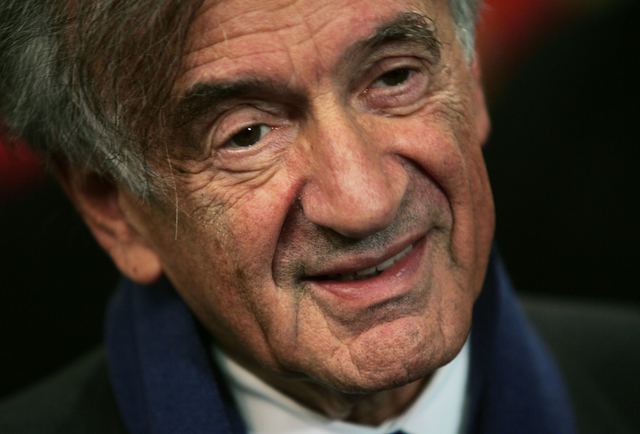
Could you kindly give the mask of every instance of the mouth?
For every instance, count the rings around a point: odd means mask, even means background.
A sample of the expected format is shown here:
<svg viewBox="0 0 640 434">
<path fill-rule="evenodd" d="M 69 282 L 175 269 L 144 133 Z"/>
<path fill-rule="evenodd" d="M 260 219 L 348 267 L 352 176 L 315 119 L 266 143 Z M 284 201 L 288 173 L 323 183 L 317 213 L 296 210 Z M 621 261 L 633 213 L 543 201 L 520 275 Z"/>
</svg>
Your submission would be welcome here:
<svg viewBox="0 0 640 434">
<path fill-rule="evenodd" d="M 392 267 L 395 263 L 399 261 L 409 254 L 414 249 L 414 244 L 411 244 L 399 253 L 391 257 L 376 265 L 351 272 L 332 274 L 328 275 L 314 276 L 314 280 L 324 281 L 331 280 L 329 281 L 343 282 L 354 281 L 367 279 L 375 277 L 379 275 L 386 270 Z"/>
<path fill-rule="evenodd" d="M 428 252 L 428 235 L 422 237 L 407 245 L 399 252 L 389 257 L 376 259 L 359 260 L 355 259 L 339 265 L 335 263 L 335 268 L 305 278 L 311 291 L 321 304 L 335 308 L 335 303 L 339 303 L 343 308 L 348 310 L 364 308 L 400 298 L 410 300 L 406 297 L 421 285 L 424 276 L 423 263 L 423 258 Z"/>
</svg>

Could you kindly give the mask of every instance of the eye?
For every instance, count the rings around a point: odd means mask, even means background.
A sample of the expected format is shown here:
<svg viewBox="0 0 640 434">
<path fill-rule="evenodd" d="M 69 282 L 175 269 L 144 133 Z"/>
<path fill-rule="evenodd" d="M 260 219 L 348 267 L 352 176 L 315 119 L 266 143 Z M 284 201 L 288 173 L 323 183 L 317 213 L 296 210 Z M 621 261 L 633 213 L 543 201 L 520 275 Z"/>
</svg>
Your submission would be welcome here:
<svg viewBox="0 0 640 434">
<path fill-rule="evenodd" d="M 228 140 L 223 146 L 230 147 L 235 147 L 244 148 L 252 146 L 259 142 L 265 135 L 269 133 L 271 129 L 265 125 L 253 125 L 243 129 Z"/>
<path fill-rule="evenodd" d="M 393 87 L 401 85 L 407 81 L 411 76 L 413 72 L 410 68 L 399 68 L 394 70 L 393 70 L 386 73 L 377 78 L 373 83 L 374 86 L 379 87 Z"/>
<path fill-rule="evenodd" d="M 430 89 L 430 71 L 424 59 L 411 56 L 388 57 L 376 63 L 366 72 L 361 81 L 366 87 L 358 87 L 358 105 L 371 112 L 383 114 L 388 116 L 408 114 L 420 108 L 425 101 Z"/>
</svg>

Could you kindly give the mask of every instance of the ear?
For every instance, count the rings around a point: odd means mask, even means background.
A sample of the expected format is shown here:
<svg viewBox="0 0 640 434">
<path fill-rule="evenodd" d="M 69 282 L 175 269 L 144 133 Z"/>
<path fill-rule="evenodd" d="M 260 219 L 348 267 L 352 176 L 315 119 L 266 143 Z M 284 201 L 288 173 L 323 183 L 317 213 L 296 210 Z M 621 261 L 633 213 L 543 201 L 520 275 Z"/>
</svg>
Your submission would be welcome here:
<svg viewBox="0 0 640 434">
<path fill-rule="evenodd" d="M 120 186 L 109 179 L 94 172 L 89 172 L 63 163 L 56 165 L 55 171 L 62 186 L 80 213 L 99 244 L 107 251 L 120 271 L 126 276 L 138 284 L 147 285 L 154 283 L 162 276 L 162 269 L 159 257 L 152 249 L 145 244 L 143 239 L 131 224 L 121 207 L 121 199 L 126 187 Z"/>
<path fill-rule="evenodd" d="M 482 83 L 481 64 L 478 53 L 476 52 L 473 59 L 471 68 L 472 76 L 472 89 L 476 130 L 477 134 L 483 146 L 486 142 L 490 132 L 491 126 L 485 99 L 484 91 Z"/>
</svg>

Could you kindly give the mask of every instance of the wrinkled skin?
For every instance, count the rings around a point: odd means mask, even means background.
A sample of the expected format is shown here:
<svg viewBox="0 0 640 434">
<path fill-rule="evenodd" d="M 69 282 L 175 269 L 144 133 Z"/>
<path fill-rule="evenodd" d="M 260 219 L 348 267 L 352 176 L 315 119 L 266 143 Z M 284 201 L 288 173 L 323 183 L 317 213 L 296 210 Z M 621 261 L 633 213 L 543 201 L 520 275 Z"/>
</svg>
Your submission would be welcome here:
<svg viewBox="0 0 640 434">
<path fill-rule="evenodd" d="M 476 60 L 464 56 L 445 1 L 333 0 L 232 0 L 206 1 L 194 25 L 176 95 L 186 95 L 200 84 L 260 81 L 270 85 L 219 101 L 203 111 L 172 137 L 155 170 L 166 178 L 170 193 L 151 204 L 145 204 L 121 186 L 114 195 L 118 209 L 107 217 L 125 222 L 112 236 L 95 234 L 124 273 L 140 283 L 150 283 L 164 273 L 222 348 L 233 358 L 291 396 L 330 416 L 376 424 L 408 406 L 432 371 L 456 356 L 470 331 L 472 307 L 484 279 L 493 232 L 493 203 L 481 151 L 489 129 Z M 438 56 L 414 41 L 385 41 L 374 47 L 351 48 L 403 14 L 410 11 L 430 18 L 440 45 Z M 413 244 L 411 253 L 379 276 L 346 282 L 340 276 L 383 262 Z"/>
</svg>

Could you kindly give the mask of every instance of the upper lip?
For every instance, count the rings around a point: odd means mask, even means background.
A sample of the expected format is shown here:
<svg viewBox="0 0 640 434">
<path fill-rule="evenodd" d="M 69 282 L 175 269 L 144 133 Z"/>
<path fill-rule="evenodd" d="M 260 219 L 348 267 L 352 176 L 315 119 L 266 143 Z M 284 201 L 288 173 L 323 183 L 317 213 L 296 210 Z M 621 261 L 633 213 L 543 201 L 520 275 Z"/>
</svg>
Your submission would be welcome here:
<svg viewBox="0 0 640 434">
<path fill-rule="evenodd" d="M 308 278 L 354 273 L 368 268 L 376 266 L 393 257 L 404 250 L 411 245 L 415 245 L 422 236 L 414 237 L 409 240 L 398 242 L 381 254 L 373 251 L 361 254 L 346 254 L 336 259 L 330 264 L 325 264 L 316 270 L 307 270 L 305 277 Z"/>
</svg>

